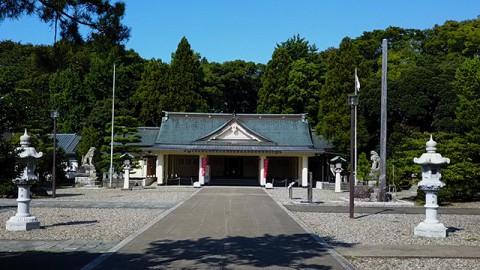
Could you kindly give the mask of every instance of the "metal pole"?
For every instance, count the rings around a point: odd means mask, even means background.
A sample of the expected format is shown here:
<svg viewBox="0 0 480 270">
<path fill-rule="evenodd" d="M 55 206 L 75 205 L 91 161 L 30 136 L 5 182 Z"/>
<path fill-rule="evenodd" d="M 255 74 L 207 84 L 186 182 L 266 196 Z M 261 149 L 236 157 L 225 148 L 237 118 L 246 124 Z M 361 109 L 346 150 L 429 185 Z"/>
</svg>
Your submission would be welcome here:
<svg viewBox="0 0 480 270">
<path fill-rule="evenodd" d="M 115 66 L 114 64 L 113 75 L 113 80 L 112 99 L 112 114 L 111 133 L 111 144 L 110 163 L 110 167 L 109 172 L 110 170 L 109 177 L 109 187 L 112 187 L 113 169 L 113 148 L 114 128 L 114 110 L 115 90 Z"/>
<path fill-rule="evenodd" d="M 354 106 L 355 111 L 354 114 L 354 159 L 354 165 L 355 163 L 354 170 L 354 182 L 356 186 L 358 182 L 357 175 L 357 166 L 358 162 L 357 143 L 357 106 Z M 357 69 L 355 69 L 355 89 L 354 94 L 357 95 L 358 86 L 357 85 L 358 76 L 357 75 Z"/>
<path fill-rule="evenodd" d="M 52 198 L 55 198 L 56 196 L 56 122 L 57 112 L 55 111 L 51 114 L 53 115 L 54 125 L 53 144 L 53 158 L 52 177 Z"/>
<path fill-rule="evenodd" d="M 379 196 L 378 200 L 382 202 L 385 201 L 386 191 L 386 152 L 387 130 L 387 70 L 388 54 L 387 39 L 383 39 L 382 44 L 382 70 L 381 93 L 381 115 L 380 138 L 380 163 L 379 192 L 378 191 Z"/>
<path fill-rule="evenodd" d="M 355 109 L 356 105 L 352 104 L 350 104 L 351 110 L 351 115 L 350 136 L 350 166 L 351 166 L 350 170 L 349 181 L 349 216 L 350 218 L 354 218 L 354 190 L 355 186 L 354 180 L 355 182 L 354 175 L 355 166 L 354 151 L 354 130 L 355 118 L 354 120 L 355 114 Z"/>
</svg>

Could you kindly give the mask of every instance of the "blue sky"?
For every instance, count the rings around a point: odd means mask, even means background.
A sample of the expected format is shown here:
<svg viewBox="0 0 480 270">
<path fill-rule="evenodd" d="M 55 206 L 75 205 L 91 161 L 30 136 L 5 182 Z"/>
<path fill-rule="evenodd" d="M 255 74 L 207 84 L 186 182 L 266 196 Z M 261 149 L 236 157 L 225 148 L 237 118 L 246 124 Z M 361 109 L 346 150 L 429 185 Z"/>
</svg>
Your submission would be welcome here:
<svg viewBox="0 0 480 270">
<path fill-rule="evenodd" d="M 476 18 L 480 13 L 480 3 L 475 0 L 372 0 L 355 1 L 321 0 L 201 0 L 126 0 L 127 9 L 124 23 L 131 28 L 131 37 L 126 46 L 133 49 L 146 59 L 155 58 L 170 63 L 171 53 L 175 51 L 180 40 L 183 36 L 187 37 L 193 49 L 211 62 L 221 62 L 239 59 L 261 63 L 268 63 L 276 45 L 297 34 L 314 44 L 321 50 L 338 46 L 344 37 L 358 38 L 364 32 L 395 26 L 406 28 L 426 29 L 431 28 L 436 24 L 441 25 L 447 20 L 461 21 Z M 0 23 L 0 40 L 11 40 L 24 43 L 41 44 L 53 44 L 53 28 L 33 17 L 21 17 L 18 21 L 6 20 Z"/>
</svg>

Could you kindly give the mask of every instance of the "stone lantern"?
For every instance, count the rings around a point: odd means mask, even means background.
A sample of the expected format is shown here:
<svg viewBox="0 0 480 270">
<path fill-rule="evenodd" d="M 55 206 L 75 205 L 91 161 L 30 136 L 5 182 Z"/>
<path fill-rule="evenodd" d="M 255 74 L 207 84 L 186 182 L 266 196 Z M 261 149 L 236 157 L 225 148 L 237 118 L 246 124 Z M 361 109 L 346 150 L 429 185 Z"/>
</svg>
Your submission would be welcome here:
<svg viewBox="0 0 480 270">
<path fill-rule="evenodd" d="M 342 167 L 343 163 L 347 161 L 339 156 L 336 156 L 330 160 L 331 164 L 331 170 L 332 172 L 335 176 L 335 192 L 342 192 L 341 187 L 341 173 L 342 173 L 344 169 Z"/>
<path fill-rule="evenodd" d="M 25 166 L 21 175 L 13 180 L 13 183 L 18 186 L 18 196 L 17 200 L 18 204 L 16 215 L 9 219 L 6 224 L 6 229 L 10 231 L 25 231 L 40 228 L 40 224 L 36 217 L 31 215 L 29 211 L 30 209 L 30 189 L 32 185 L 38 181 L 38 177 L 35 174 L 35 159 L 42 157 L 42 152 L 37 153 L 34 147 L 30 147 L 30 136 L 27 135 L 27 129 L 25 132 L 20 138 L 20 144 L 21 146 L 16 149 L 19 151 L 18 158 L 18 163 Z"/>
<path fill-rule="evenodd" d="M 436 143 L 431 136 L 429 141 L 426 144 L 426 152 L 419 158 L 414 158 L 414 163 L 422 166 L 422 179 L 417 186 L 425 192 L 425 196 L 426 219 L 415 227 L 414 231 L 414 235 L 419 236 L 443 238 L 447 236 L 447 228 L 437 220 L 437 211 L 438 207 L 437 200 L 437 195 L 441 188 L 446 185 L 440 181 L 441 177 L 440 170 L 441 166 L 449 163 L 451 159 L 443 158 L 440 153 L 436 153 Z"/>
<path fill-rule="evenodd" d="M 123 161 L 124 175 L 124 184 L 123 189 L 130 189 L 130 172 L 132 160 L 134 158 L 131 154 L 127 153 L 125 154 L 124 154 L 119 158 Z"/>
</svg>

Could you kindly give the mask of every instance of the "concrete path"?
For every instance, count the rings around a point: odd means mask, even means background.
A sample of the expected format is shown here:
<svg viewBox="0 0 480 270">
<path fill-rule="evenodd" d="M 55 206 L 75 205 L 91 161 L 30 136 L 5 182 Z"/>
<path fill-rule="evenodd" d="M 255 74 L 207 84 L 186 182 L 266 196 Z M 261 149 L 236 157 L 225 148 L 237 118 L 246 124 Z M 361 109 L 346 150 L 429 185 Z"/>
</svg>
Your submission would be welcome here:
<svg viewBox="0 0 480 270">
<path fill-rule="evenodd" d="M 145 231 L 120 248 L 110 256 L 104 256 L 86 266 L 84 269 L 261 269 L 353 269 L 353 267 L 333 250 L 327 248 L 320 240 L 304 229 L 280 206 L 261 189 L 257 188 L 221 188 L 209 187 L 202 190 Z"/>
</svg>

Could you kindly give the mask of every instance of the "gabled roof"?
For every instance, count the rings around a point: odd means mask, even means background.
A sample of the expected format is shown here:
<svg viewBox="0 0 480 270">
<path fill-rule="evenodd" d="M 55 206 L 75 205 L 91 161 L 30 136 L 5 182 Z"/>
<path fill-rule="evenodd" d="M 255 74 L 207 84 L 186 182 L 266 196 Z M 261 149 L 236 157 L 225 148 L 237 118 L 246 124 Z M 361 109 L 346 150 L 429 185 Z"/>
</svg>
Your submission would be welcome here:
<svg viewBox="0 0 480 270">
<path fill-rule="evenodd" d="M 304 114 L 226 114 L 204 113 L 165 112 L 159 132 L 154 144 L 150 149 L 175 151 L 220 152 L 270 152 L 279 153 L 283 152 L 298 153 L 319 153 L 324 152 L 315 148 L 309 126 Z M 216 139 L 215 135 L 223 135 L 229 128 L 233 128 L 233 124 L 237 124 L 247 136 L 255 139 L 236 140 L 229 136 L 223 136 L 229 139 Z"/>
<path fill-rule="evenodd" d="M 244 140 L 256 141 L 260 142 L 261 141 L 265 142 L 269 141 L 268 139 L 263 137 L 244 125 L 241 120 L 234 117 L 232 117 L 229 121 L 219 128 L 211 133 L 203 137 L 198 139 L 197 141 L 207 141 L 216 140 L 217 138 L 226 139 L 230 138 L 232 140 Z M 240 137 L 237 133 L 241 133 Z"/>
</svg>

